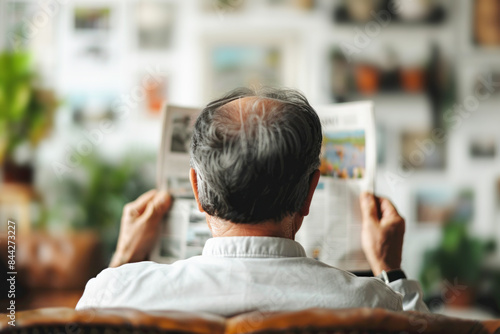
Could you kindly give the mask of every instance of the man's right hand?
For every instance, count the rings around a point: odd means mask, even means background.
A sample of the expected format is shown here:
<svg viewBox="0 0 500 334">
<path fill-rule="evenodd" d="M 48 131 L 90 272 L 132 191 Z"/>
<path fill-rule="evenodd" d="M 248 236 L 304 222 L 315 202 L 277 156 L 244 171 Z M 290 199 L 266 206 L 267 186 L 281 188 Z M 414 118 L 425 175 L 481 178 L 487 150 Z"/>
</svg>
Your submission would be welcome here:
<svg viewBox="0 0 500 334">
<path fill-rule="evenodd" d="M 400 269 L 402 252 L 403 240 L 405 229 L 405 221 L 398 213 L 396 209 L 388 199 L 374 196 L 373 194 L 365 192 L 361 194 L 360 200 L 362 215 L 362 244 L 363 250 L 373 272 L 376 276 L 382 273 L 383 269 L 387 272 L 391 270 Z"/>
<path fill-rule="evenodd" d="M 117 267 L 123 264 L 128 263 L 142 261 L 146 260 L 155 243 L 159 231 L 161 218 L 170 208 L 172 200 L 170 196 L 165 192 L 158 192 L 155 190 L 151 190 L 132 202 L 124 206 L 117 246 L 109 267 Z"/>
</svg>

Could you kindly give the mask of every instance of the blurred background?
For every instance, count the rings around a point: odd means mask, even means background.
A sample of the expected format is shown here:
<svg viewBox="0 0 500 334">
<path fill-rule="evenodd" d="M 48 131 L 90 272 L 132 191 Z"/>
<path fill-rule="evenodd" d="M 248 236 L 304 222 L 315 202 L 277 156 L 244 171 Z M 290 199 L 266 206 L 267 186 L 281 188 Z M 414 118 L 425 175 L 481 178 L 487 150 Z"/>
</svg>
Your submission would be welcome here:
<svg viewBox="0 0 500 334">
<path fill-rule="evenodd" d="M 378 155 L 376 191 L 392 199 L 407 221 L 403 265 L 407 275 L 422 282 L 428 304 L 434 312 L 473 318 L 488 318 L 500 316 L 500 157 L 500 0 L 345 0 L 188 0 L 106 0 L 76 1 L 50 0 L 30 1 L 0 0 L 0 217 L 3 235 L 9 218 L 17 222 L 17 310 L 49 306 L 75 306 L 86 281 L 106 266 L 114 250 L 123 205 L 155 185 L 155 162 L 160 139 L 160 112 L 163 101 L 177 105 L 200 106 L 235 86 L 275 85 L 299 88 L 316 105 L 359 100 L 375 100 Z M 8 261 L 4 235 L 1 257 Z"/>
</svg>

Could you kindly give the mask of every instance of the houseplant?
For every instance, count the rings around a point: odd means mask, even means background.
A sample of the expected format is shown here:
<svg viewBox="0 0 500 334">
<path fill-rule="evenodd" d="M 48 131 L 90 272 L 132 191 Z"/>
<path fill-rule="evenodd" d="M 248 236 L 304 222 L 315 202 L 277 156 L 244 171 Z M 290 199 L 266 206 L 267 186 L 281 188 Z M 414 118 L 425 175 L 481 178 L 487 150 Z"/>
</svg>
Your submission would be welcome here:
<svg viewBox="0 0 500 334">
<path fill-rule="evenodd" d="M 110 159 L 106 158 L 104 154 L 95 152 L 83 158 L 79 167 L 65 178 L 63 182 L 58 182 L 56 178 L 47 182 L 46 188 L 41 188 L 46 193 L 44 207 L 44 218 L 38 228 L 61 231 L 62 230 L 77 232 L 86 231 L 93 231 L 104 245 L 105 256 L 108 261 L 116 244 L 122 211 L 125 204 L 134 200 L 140 195 L 148 190 L 154 188 L 155 154 L 146 151 L 142 148 L 131 148 L 124 157 Z"/>
<path fill-rule="evenodd" d="M 441 291 L 440 295 L 444 302 L 453 306 L 466 306 L 472 304 L 475 298 L 475 293 L 482 282 L 482 274 L 487 256 L 495 250 L 495 242 L 492 240 L 484 240 L 470 235 L 467 229 L 467 225 L 460 221 L 449 221 L 443 228 L 443 233 L 441 241 L 436 248 L 429 250 L 425 253 L 420 279 L 423 287 L 426 292 Z M 454 291 L 446 291 L 450 289 Z"/>
<path fill-rule="evenodd" d="M 37 77 L 32 68 L 30 54 L 23 52 L 2 52 L 0 56 L 0 164 L 3 168 L 4 181 L 11 182 L 31 182 L 32 175 L 31 158 L 31 151 L 51 129 L 54 114 L 58 104 L 54 92 L 50 90 L 42 89 L 37 82 Z"/>
</svg>

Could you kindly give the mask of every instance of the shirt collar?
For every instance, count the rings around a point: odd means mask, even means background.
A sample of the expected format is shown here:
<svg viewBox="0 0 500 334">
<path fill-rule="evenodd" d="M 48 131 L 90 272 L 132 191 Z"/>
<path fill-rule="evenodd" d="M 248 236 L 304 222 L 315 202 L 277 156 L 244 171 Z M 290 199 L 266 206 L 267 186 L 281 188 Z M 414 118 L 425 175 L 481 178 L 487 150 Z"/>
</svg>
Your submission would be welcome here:
<svg viewBox="0 0 500 334">
<path fill-rule="evenodd" d="M 277 237 L 236 236 L 232 237 L 216 237 L 207 240 L 203 249 L 202 256 L 225 257 L 252 258 L 273 258 L 296 257 L 307 257 L 304 248 L 297 242 L 290 239 Z"/>
</svg>

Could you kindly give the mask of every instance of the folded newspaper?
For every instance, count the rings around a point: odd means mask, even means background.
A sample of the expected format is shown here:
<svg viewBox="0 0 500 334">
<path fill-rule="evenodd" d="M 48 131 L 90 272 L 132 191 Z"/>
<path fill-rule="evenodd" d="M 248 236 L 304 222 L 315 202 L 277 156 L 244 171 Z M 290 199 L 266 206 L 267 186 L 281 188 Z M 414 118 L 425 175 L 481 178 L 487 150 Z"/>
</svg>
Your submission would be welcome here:
<svg viewBox="0 0 500 334">
<path fill-rule="evenodd" d="M 320 169 L 321 177 L 313 197 L 309 214 L 304 221 L 295 239 L 305 248 L 307 255 L 331 265 L 347 270 L 354 271 L 368 270 L 369 266 L 361 249 L 361 214 L 358 195 L 364 190 L 373 191 L 376 165 L 375 127 L 372 101 L 329 105 L 315 108 L 322 122 L 323 138 Z M 159 239 L 150 259 L 158 262 L 169 263 L 201 254 L 205 241 L 212 237 L 205 220 L 205 214 L 199 211 L 189 181 L 189 147 L 193 126 L 200 109 L 168 106 L 163 110 L 162 136 L 157 167 L 157 189 L 168 191 L 174 198 L 173 206 L 162 223 Z"/>
</svg>

